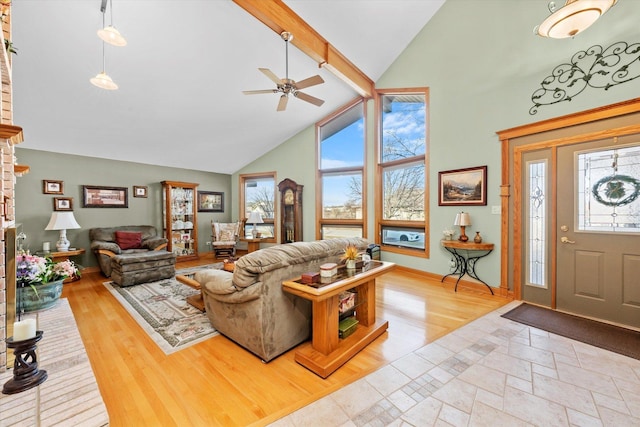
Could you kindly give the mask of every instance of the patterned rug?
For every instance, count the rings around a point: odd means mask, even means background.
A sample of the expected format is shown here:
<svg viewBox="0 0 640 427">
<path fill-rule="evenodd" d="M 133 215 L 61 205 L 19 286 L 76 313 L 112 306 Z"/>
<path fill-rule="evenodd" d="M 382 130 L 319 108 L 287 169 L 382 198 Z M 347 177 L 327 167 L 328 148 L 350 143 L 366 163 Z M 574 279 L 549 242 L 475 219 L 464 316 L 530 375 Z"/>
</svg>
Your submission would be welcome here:
<svg viewBox="0 0 640 427">
<path fill-rule="evenodd" d="M 206 315 L 187 303 L 185 299 L 200 292 L 177 281 L 175 277 L 154 282 L 126 287 L 121 287 L 111 281 L 103 283 L 106 287 L 164 352 L 170 354 L 218 334 L 211 325 Z M 175 275 L 190 275 L 201 269 L 212 268 L 220 268 L 223 264 L 220 263 L 178 270 Z"/>
</svg>

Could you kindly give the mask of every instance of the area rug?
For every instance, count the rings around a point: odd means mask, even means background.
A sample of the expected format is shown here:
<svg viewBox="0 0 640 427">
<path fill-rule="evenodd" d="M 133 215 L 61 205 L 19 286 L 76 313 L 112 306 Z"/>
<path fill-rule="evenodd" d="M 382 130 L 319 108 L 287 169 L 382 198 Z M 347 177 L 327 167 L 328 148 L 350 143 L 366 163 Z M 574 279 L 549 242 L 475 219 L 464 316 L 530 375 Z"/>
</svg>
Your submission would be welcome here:
<svg viewBox="0 0 640 427">
<path fill-rule="evenodd" d="M 166 354 L 170 354 L 218 334 L 211 325 L 206 315 L 186 302 L 186 298 L 200 292 L 179 282 L 175 277 L 154 282 L 126 287 L 121 287 L 112 281 L 103 284 L 133 317 L 137 322 Z M 175 275 L 191 275 L 199 270 L 209 268 L 220 268 L 222 264 L 216 264 L 177 270 Z"/>
<path fill-rule="evenodd" d="M 568 314 L 529 304 L 525 303 L 502 315 L 502 317 L 549 332 L 601 348 L 640 360 L 640 332 L 573 315 Z"/>
</svg>

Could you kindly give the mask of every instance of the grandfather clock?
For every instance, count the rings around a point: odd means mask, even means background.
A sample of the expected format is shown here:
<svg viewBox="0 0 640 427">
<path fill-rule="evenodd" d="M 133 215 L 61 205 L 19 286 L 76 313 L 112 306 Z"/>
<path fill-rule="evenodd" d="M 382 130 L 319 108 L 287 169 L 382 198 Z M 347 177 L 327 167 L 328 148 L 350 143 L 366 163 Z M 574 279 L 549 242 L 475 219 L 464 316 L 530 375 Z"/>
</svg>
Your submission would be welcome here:
<svg viewBox="0 0 640 427">
<path fill-rule="evenodd" d="M 281 214 L 281 243 L 289 243 L 297 241 L 302 241 L 302 195 L 303 185 L 299 185 L 295 182 L 287 178 L 280 182 L 278 186 L 280 192 Z"/>
</svg>

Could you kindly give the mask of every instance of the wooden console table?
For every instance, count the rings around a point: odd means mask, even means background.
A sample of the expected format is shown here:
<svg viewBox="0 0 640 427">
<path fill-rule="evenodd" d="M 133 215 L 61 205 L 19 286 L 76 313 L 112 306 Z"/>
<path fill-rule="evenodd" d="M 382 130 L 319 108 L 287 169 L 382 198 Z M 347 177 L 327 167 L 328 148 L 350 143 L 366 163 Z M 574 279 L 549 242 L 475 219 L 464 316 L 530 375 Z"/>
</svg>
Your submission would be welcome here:
<svg viewBox="0 0 640 427">
<path fill-rule="evenodd" d="M 342 267 L 333 282 L 308 285 L 301 283 L 299 278 L 283 282 L 283 290 L 312 302 L 312 341 L 301 345 L 296 351 L 294 360 L 323 378 L 327 377 L 388 329 L 388 321 L 376 318 L 375 310 L 376 304 L 375 278 L 392 270 L 396 264 L 388 262 L 371 261 L 367 267 L 350 272 Z M 347 338 L 339 339 L 338 325 L 339 321 L 339 294 L 350 289 L 356 289 L 358 302 L 362 303 L 356 307 L 356 317 L 359 322 L 355 332 Z"/>
<path fill-rule="evenodd" d="M 490 254 L 494 248 L 494 244 L 488 243 L 463 242 L 456 240 L 441 240 L 441 245 L 449 252 L 453 255 L 456 264 L 453 272 L 442 277 L 441 282 L 447 277 L 453 275 L 458 275 L 454 290 L 457 292 L 457 287 L 462 277 L 466 274 L 484 284 L 490 291 L 493 296 L 493 289 L 476 274 L 475 269 L 476 262 L 480 259 Z"/>
</svg>

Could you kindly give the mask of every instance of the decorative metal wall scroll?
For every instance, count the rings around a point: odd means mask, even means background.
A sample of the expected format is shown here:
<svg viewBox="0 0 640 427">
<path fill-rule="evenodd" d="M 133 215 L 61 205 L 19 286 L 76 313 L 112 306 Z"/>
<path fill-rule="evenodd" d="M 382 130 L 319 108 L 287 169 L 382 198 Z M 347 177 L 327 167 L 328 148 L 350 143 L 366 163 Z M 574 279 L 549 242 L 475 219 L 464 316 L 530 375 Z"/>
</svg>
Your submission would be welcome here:
<svg viewBox="0 0 640 427">
<path fill-rule="evenodd" d="M 585 90 L 587 86 L 607 90 L 614 86 L 634 80 L 640 76 L 640 42 L 630 45 L 625 42 L 617 42 L 604 49 L 597 44 L 586 50 L 575 53 L 572 57 L 570 63 L 565 63 L 557 66 L 553 69 L 552 74 L 543 80 L 540 88 L 533 93 L 531 99 L 535 105 L 529 110 L 530 115 L 536 115 L 539 107 L 545 105 L 550 105 L 565 101 L 570 101 Z"/>
</svg>

